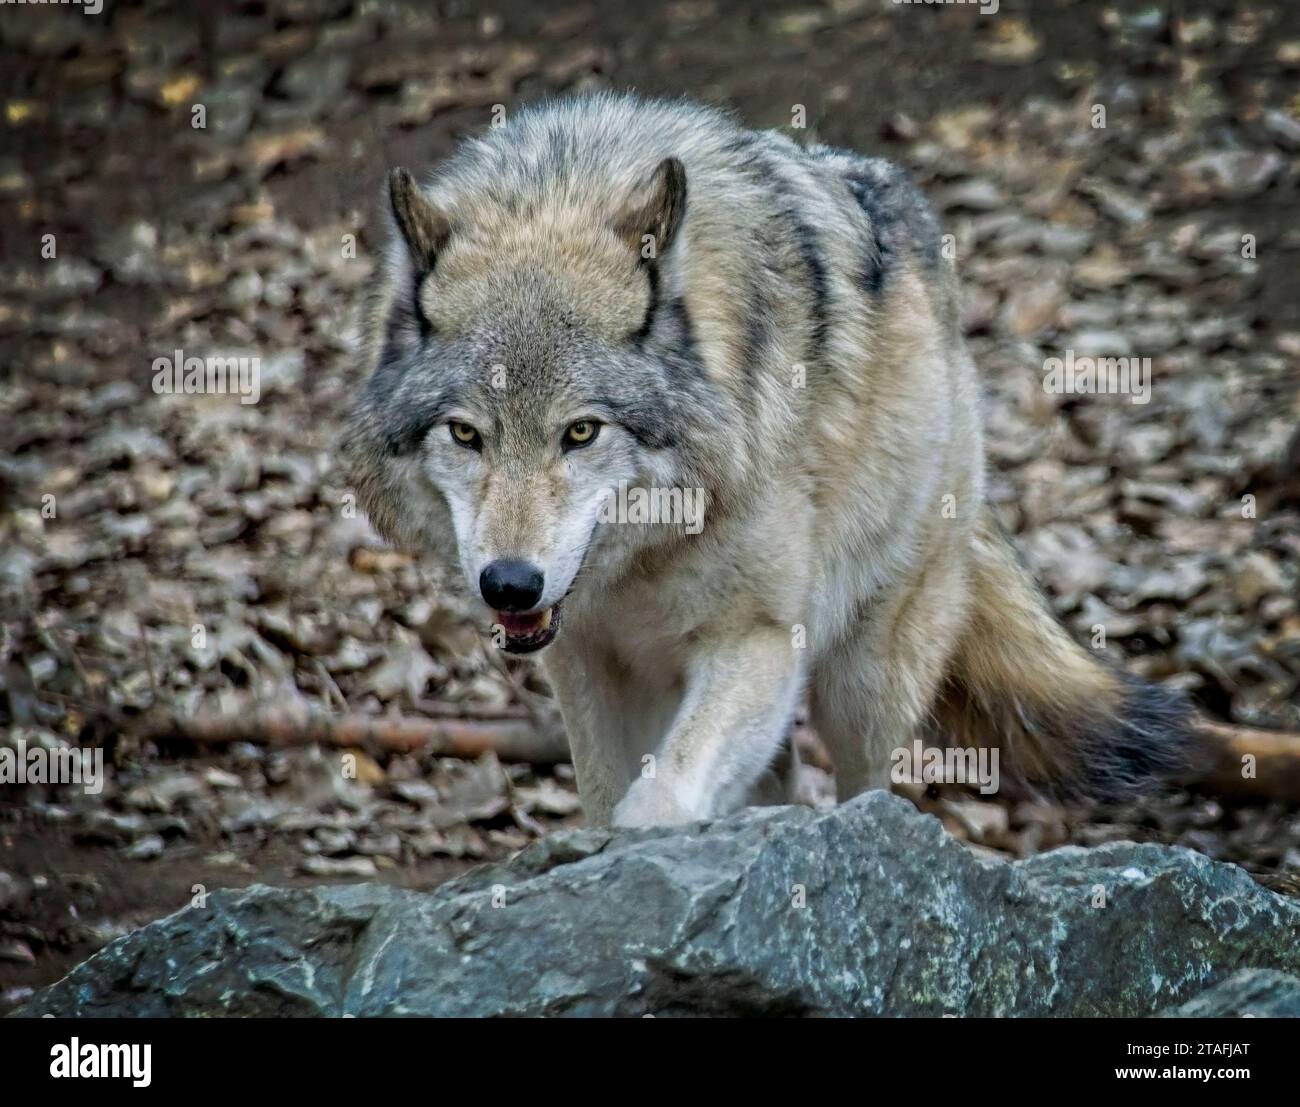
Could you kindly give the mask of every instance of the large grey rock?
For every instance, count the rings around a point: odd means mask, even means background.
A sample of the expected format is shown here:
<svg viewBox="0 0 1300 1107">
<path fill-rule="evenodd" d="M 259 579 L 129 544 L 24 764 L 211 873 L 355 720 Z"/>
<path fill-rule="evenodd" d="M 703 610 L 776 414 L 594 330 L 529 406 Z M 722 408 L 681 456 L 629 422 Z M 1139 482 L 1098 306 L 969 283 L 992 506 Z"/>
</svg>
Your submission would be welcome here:
<svg viewBox="0 0 1300 1107">
<path fill-rule="evenodd" d="M 877 792 L 831 811 L 764 809 L 684 830 L 623 833 L 594 830 L 552 835 L 506 864 L 483 868 L 427 894 L 375 886 L 227 891 L 117 940 L 26 1005 L 27 1015 L 445 1015 L 640 1014 L 1149 1015 L 1185 1002 L 1245 967 L 1300 973 L 1300 904 L 1261 888 L 1242 871 L 1179 848 L 1129 844 L 1064 849 L 1016 863 L 979 858 L 900 798 Z"/>
<path fill-rule="evenodd" d="M 1175 1008 L 1161 1013 L 1161 1017 L 1193 1018 L 1258 1017 L 1300 1018 L 1300 978 L 1272 970 L 1246 969 L 1240 971 L 1194 998 Z"/>
</svg>

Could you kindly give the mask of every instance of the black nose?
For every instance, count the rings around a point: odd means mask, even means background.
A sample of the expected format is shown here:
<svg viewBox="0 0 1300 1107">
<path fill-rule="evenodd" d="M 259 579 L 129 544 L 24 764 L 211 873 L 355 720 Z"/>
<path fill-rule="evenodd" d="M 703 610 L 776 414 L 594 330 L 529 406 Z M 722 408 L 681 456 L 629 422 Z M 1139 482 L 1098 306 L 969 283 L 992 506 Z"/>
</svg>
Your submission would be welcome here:
<svg viewBox="0 0 1300 1107">
<path fill-rule="evenodd" d="M 501 559 L 489 563 L 481 572 L 479 582 L 481 592 L 485 600 L 494 610 L 506 612 L 519 612 L 528 610 L 536 605 L 542 596 L 544 585 L 544 574 L 526 561 L 511 559 Z"/>
</svg>

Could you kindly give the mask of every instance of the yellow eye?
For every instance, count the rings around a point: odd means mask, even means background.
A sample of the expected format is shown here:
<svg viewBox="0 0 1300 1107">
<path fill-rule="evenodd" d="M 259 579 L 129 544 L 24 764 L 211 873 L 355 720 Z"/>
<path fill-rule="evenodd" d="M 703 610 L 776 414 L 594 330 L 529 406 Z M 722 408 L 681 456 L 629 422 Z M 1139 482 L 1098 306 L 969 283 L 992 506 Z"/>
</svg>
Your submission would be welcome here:
<svg viewBox="0 0 1300 1107">
<path fill-rule="evenodd" d="M 470 448 L 479 448 L 481 444 L 480 436 L 476 429 L 470 425 L 462 422 L 451 422 L 449 425 L 452 438 L 457 444 Z"/>
<path fill-rule="evenodd" d="M 569 426 L 565 432 L 563 445 L 566 449 L 580 447 L 588 445 L 595 440 L 598 435 L 600 424 L 592 420 L 580 420 Z"/>
</svg>

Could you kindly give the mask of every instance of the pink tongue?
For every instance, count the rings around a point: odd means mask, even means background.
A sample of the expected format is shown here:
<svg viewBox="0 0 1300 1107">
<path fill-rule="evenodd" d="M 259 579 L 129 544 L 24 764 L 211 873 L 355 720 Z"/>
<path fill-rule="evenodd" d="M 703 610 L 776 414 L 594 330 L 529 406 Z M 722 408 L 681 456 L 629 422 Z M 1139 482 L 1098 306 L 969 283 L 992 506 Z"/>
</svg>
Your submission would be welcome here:
<svg viewBox="0 0 1300 1107">
<path fill-rule="evenodd" d="M 517 635 L 529 633 L 539 628 L 542 622 L 544 613 L 520 614 L 497 612 L 497 616 L 502 626 L 508 634 Z"/>
</svg>

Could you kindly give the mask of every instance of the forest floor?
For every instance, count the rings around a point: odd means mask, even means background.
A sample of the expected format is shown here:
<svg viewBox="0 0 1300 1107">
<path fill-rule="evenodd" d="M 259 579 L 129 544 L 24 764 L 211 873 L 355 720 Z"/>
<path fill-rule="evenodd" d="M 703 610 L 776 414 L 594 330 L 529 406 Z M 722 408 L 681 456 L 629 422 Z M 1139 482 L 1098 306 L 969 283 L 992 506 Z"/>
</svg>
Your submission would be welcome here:
<svg viewBox="0 0 1300 1107">
<path fill-rule="evenodd" d="M 352 511 L 335 455 L 341 416 L 364 378 L 356 352 L 357 318 L 380 246 L 382 181 L 392 164 L 425 171 L 493 116 L 544 94 L 614 86 L 730 104 L 752 125 L 889 155 L 912 169 L 954 239 L 969 340 L 986 382 L 992 501 L 1062 618 L 1083 641 L 1105 627 L 1106 649 L 1133 671 L 1186 689 L 1213 718 L 1300 729 L 1300 489 L 1282 462 L 1300 413 L 1300 227 L 1300 8 L 1288 3 L 1001 4 L 999 11 L 844 0 L 827 3 L 491 4 L 268 0 L 178 13 L 160 4 L 111 3 L 99 17 L 68 7 L 6 7 L 0 17 L 0 192 L 9 215 L 1 222 L 0 715 L 10 740 L 104 746 L 111 766 L 105 790 L 0 785 L 0 1014 L 113 937 L 220 886 L 372 879 L 423 888 L 580 818 L 570 769 L 407 754 L 357 755 L 355 780 L 339 773 L 338 751 L 241 743 L 217 751 L 150 739 L 143 721 L 155 712 L 244 714 L 263 704 L 410 716 L 445 710 L 551 717 L 537 672 L 490 649 L 476 615 L 448 595 L 436 567 L 387 549 Z M 944 798 L 931 806 L 971 846 L 1014 856 L 1119 838 L 1184 844 L 1287 889 L 1300 871 L 1300 807 L 1179 794 L 1124 807 L 1086 808 Z M 176 351 L 260 356 L 262 398 L 153 394 L 152 362 Z M 1151 399 L 1047 394 L 1043 361 L 1067 351 L 1152 358 Z M 828 778 L 813 766 L 807 789 L 824 800 Z M 57 259 L 41 258 L 45 234 L 55 235 Z"/>
</svg>

